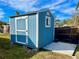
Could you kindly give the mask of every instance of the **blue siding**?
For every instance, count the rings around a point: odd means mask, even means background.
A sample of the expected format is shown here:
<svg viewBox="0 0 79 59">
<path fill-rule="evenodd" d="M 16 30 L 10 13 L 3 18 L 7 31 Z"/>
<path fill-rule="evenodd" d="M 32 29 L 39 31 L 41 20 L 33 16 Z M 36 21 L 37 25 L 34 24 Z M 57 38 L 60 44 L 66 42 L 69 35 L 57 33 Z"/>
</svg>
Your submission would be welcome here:
<svg viewBox="0 0 79 59">
<path fill-rule="evenodd" d="M 50 28 L 46 28 L 45 25 L 45 21 L 47 13 L 47 11 L 43 11 L 45 12 L 40 12 L 39 15 L 39 48 L 43 47 L 51 43 L 52 41 L 53 43 L 54 37 L 54 32 L 53 34 L 54 30 L 54 19 L 52 15 L 50 13 L 51 19 L 51 27 Z"/>
<path fill-rule="evenodd" d="M 54 15 L 52 13 L 51 17 L 52 21 L 52 31 L 53 31 L 52 36 L 53 42 L 55 39 L 55 29 L 54 24 L 55 18 L 54 20 Z"/>
<path fill-rule="evenodd" d="M 19 42 L 26 43 L 26 35 L 17 35 L 17 41 Z"/>
<path fill-rule="evenodd" d="M 28 35 L 29 33 L 28 38 L 28 46 L 32 48 L 36 48 L 36 15 L 29 15 L 28 20 Z"/>
<path fill-rule="evenodd" d="M 17 31 L 17 41 L 19 42 L 26 43 L 26 38 L 27 40 L 26 36 L 26 32 Z"/>
<path fill-rule="evenodd" d="M 12 35 L 11 33 L 10 37 L 11 35 L 11 42 L 15 42 L 16 41 L 15 38 L 16 40 L 16 35 Z"/>
</svg>

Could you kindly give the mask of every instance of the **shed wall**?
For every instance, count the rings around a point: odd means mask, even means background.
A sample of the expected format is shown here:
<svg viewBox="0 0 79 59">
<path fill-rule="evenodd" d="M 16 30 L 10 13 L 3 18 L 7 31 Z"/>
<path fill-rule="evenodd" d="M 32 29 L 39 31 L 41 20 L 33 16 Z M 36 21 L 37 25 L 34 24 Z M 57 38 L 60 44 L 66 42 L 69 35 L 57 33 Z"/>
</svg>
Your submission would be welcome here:
<svg viewBox="0 0 79 59">
<path fill-rule="evenodd" d="M 33 15 L 29 15 L 28 18 L 28 37 L 27 35 L 28 39 L 28 46 L 32 48 L 36 48 L 36 14 L 31 14 Z M 16 29 L 14 28 L 16 28 L 15 25 L 16 25 L 15 22 L 15 18 L 11 18 L 10 23 L 10 28 L 11 40 L 12 42 L 16 42 L 16 37 L 17 35 L 18 39 L 19 39 L 23 40 L 21 39 L 23 35 L 24 36 L 25 36 L 22 32 L 20 33 L 19 31 L 16 36 Z M 18 37 L 18 36 L 19 36 L 20 37 Z"/>
<path fill-rule="evenodd" d="M 10 23 L 10 36 L 11 42 L 15 42 L 16 37 L 15 26 L 15 18 L 11 18 Z"/>
<path fill-rule="evenodd" d="M 28 46 L 32 48 L 36 48 L 36 14 L 32 15 L 29 15 L 28 18 L 28 35 L 29 33 L 28 38 Z"/>
<path fill-rule="evenodd" d="M 46 28 L 45 25 L 45 21 L 47 13 L 47 11 L 43 12 L 40 12 L 39 15 L 39 48 L 43 47 L 53 42 L 54 38 L 54 19 L 52 15 L 50 15 L 51 17 L 51 27 L 50 28 Z"/>
</svg>

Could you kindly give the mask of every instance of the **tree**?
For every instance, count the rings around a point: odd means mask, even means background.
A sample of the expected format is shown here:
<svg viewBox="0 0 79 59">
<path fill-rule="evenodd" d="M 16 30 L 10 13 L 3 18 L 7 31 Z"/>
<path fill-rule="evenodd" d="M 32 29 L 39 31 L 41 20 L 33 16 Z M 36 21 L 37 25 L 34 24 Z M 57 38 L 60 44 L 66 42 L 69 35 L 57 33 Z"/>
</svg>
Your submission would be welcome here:
<svg viewBox="0 0 79 59">
<path fill-rule="evenodd" d="M 8 24 L 7 23 L 0 21 L 0 26 L 4 25 Z"/>
<path fill-rule="evenodd" d="M 60 24 L 60 20 L 56 19 L 55 20 L 55 27 L 59 27 L 60 26 L 59 22 Z"/>
<path fill-rule="evenodd" d="M 79 10 L 78 12 L 79 5 L 79 1 L 76 7 L 76 12 L 73 18 L 74 20 L 74 26 L 77 27 L 78 25 L 78 19 L 79 21 L 78 16 L 78 14 Z"/>
</svg>

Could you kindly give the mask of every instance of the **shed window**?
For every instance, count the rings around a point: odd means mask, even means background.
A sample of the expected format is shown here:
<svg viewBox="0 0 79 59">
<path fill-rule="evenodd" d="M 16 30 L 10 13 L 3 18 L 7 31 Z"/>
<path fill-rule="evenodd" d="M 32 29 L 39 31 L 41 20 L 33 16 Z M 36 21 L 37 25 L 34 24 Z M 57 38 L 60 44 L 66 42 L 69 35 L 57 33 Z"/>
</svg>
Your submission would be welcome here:
<svg viewBox="0 0 79 59">
<path fill-rule="evenodd" d="M 51 20 L 50 16 L 46 16 L 45 23 L 45 27 L 51 27 Z"/>
<path fill-rule="evenodd" d="M 24 19 L 18 19 L 17 22 L 17 30 L 25 30 L 26 28 L 26 20 Z"/>
</svg>

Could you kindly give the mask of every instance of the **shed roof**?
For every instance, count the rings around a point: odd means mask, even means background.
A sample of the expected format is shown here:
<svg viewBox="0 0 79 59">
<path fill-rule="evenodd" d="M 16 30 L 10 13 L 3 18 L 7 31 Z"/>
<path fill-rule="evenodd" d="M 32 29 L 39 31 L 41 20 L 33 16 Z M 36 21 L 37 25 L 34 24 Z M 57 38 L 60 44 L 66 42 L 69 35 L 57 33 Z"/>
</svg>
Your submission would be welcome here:
<svg viewBox="0 0 79 59">
<path fill-rule="evenodd" d="M 43 8 L 45 9 L 41 9 L 37 11 L 28 12 L 25 14 L 18 15 L 12 16 L 9 17 L 12 18 L 16 17 L 29 15 L 36 14 L 40 12 L 49 11 L 49 9 L 47 8 Z"/>
</svg>

